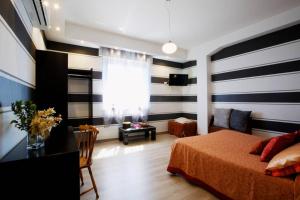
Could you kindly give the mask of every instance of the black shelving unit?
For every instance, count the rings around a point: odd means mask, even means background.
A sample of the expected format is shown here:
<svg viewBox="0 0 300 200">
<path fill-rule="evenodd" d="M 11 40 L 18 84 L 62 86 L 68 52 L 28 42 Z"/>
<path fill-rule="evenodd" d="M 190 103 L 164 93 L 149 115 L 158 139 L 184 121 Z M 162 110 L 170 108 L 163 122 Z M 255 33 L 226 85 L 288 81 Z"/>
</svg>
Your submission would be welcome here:
<svg viewBox="0 0 300 200">
<path fill-rule="evenodd" d="M 68 69 L 68 78 L 83 79 L 87 79 L 88 81 L 88 104 L 89 116 L 88 114 L 89 121 L 93 122 L 93 86 L 93 77 L 95 77 L 95 70 L 94 72 L 92 67 L 90 70 L 86 70 L 72 69 Z"/>
</svg>

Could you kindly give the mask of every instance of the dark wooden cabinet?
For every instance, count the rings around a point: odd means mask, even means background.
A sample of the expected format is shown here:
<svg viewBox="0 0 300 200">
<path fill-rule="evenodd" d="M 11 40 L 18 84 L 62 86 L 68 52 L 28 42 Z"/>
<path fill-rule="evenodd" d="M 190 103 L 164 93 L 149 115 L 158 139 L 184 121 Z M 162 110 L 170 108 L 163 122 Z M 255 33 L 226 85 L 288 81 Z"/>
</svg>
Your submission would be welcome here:
<svg viewBox="0 0 300 200">
<path fill-rule="evenodd" d="M 74 135 L 71 131 L 67 132 L 62 132 L 58 129 L 46 140 L 45 147 L 38 150 L 31 150 L 29 151 L 25 148 L 27 143 L 26 138 L 23 140 L 10 152 L 0 161 L 0 172 L 1 188 L 0 199 L 28 199 L 32 200 L 57 199 L 65 199 L 80 200 L 79 165 L 79 153 Z"/>
<path fill-rule="evenodd" d="M 46 109 L 50 107 L 54 107 L 57 113 L 61 114 L 63 119 L 62 124 L 65 128 L 67 127 L 68 111 L 68 54 L 49 51 L 45 51 L 38 50 L 36 53 L 36 86 L 34 102 L 36 103 L 39 109 Z"/>
</svg>

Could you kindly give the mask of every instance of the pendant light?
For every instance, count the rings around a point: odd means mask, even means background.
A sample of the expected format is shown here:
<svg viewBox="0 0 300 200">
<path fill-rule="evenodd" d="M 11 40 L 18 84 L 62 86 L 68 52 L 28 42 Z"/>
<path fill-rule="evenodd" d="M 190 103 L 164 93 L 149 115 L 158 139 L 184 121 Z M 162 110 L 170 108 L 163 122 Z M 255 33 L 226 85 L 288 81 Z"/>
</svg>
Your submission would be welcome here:
<svg viewBox="0 0 300 200">
<path fill-rule="evenodd" d="M 171 54 L 175 53 L 177 49 L 177 45 L 170 40 L 168 42 L 164 43 L 162 47 L 162 51 L 167 54 Z M 168 13 L 168 21 L 169 23 L 168 22 L 169 28 L 169 38 L 171 38 L 171 25 L 170 10 L 170 4 L 171 0 L 166 0 L 168 4 L 168 9 L 167 7 Z"/>
</svg>

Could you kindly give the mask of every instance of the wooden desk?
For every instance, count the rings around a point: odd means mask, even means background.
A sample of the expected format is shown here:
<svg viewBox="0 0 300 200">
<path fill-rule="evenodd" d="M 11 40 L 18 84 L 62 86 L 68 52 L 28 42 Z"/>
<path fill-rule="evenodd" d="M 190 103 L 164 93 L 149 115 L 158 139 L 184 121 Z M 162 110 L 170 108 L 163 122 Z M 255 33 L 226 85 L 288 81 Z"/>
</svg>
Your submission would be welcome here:
<svg viewBox="0 0 300 200">
<path fill-rule="evenodd" d="M 45 143 L 45 147 L 35 151 L 28 151 L 26 148 L 26 138 L 19 143 L 19 144 L 0 161 L 0 179 L 1 183 L 0 190 L 1 199 L 5 197 L 8 199 L 72 199 L 80 199 L 79 166 L 79 151 L 78 151 L 74 135 L 66 130 L 60 130 L 58 129 L 52 133 Z"/>
</svg>

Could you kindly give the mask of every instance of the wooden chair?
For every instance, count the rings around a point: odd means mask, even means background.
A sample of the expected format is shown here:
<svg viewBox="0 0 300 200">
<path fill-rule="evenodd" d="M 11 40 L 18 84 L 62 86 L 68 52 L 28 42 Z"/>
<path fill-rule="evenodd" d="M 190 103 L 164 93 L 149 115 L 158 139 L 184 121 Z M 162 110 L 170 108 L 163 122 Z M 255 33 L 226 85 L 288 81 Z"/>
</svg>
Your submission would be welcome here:
<svg viewBox="0 0 300 200">
<path fill-rule="evenodd" d="M 93 176 L 91 168 L 92 162 L 92 155 L 95 142 L 99 131 L 95 126 L 87 125 L 80 125 L 79 129 L 80 131 L 78 135 L 77 140 L 78 147 L 80 151 L 80 177 L 82 185 L 84 184 L 83 180 L 82 171 L 83 168 L 87 168 L 89 172 L 91 179 L 93 187 L 81 193 L 80 195 L 82 195 L 94 189 L 96 196 L 97 200 L 99 197 L 96 184 Z"/>
</svg>

